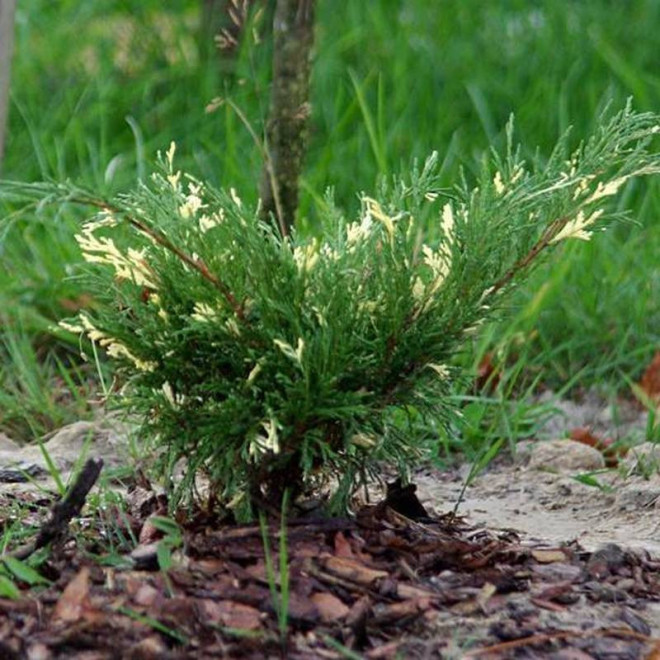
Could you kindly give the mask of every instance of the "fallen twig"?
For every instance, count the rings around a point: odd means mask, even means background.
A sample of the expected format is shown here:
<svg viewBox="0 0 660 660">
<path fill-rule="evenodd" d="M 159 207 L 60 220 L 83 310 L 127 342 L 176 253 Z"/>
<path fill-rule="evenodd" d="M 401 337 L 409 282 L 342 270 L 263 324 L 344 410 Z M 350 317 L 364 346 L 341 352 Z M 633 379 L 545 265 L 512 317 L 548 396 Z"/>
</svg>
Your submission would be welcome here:
<svg viewBox="0 0 660 660">
<path fill-rule="evenodd" d="M 658 639 L 641 633 L 623 628 L 605 628 L 605 629 L 578 631 L 561 631 L 536 634 L 510 641 L 495 644 L 470 651 L 465 654 L 464 658 L 475 658 L 485 656 L 494 653 L 500 653 L 515 649 L 551 641 L 565 640 L 577 638 L 583 638 L 595 636 L 607 637 L 607 636 L 628 638 L 648 643 L 658 643 Z"/>
<path fill-rule="evenodd" d="M 50 516 L 41 528 L 35 540 L 18 548 L 14 551 L 1 556 L 24 560 L 40 548 L 64 536 L 72 519 L 80 514 L 89 492 L 96 482 L 103 467 L 103 459 L 88 459 L 76 479 L 72 486 L 62 499 L 53 506 Z"/>
</svg>

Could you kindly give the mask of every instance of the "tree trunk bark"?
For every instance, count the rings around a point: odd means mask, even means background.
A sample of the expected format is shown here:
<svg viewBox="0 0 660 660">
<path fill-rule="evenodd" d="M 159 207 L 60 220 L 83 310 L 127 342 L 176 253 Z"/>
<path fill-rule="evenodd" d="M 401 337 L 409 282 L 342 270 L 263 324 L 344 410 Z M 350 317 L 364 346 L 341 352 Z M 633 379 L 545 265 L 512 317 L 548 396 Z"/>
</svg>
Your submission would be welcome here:
<svg viewBox="0 0 660 660">
<path fill-rule="evenodd" d="M 0 0 L 0 169 L 2 164 L 7 127 L 9 103 L 9 97 L 11 62 L 13 52 L 14 32 L 14 18 L 15 14 L 16 0 Z"/>
<path fill-rule="evenodd" d="M 14 16 L 16 9 L 16 0 L 0 0 L 0 169 L 2 169 L 2 158 L 5 152 L 5 139 L 7 132 L 7 119 L 9 112 L 9 83 L 11 68 L 11 59 L 14 48 Z"/>
<path fill-rule="evenodd" d="M 288 235 L 293 225 L 298 205 L 298 182 L 306 146 L 306 130 L 309 113 L 309 87 L 314 21 L 314 0 L 277 0 L 273 23 L 273 74 L 269 114 L 266 132 L 266 157 L 260 187 L 263 217 L 269 219 L 274 216 L 283 236 Z"/>
</svg>

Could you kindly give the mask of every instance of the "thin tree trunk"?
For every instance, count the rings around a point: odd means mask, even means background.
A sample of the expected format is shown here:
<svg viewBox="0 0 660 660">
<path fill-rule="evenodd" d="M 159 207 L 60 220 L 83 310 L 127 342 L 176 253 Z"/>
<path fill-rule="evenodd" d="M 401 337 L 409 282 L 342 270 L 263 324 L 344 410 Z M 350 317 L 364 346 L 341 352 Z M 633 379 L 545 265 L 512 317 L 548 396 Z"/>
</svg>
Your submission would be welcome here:
<svg viewBox="0 0 660 660">
<path fill-rule="evenodd" d="M 266 133 L 267 156 L 260 185 L 260 195 L 262 202 L 262 213 L 265 218 L 275 217 L 283 236 L 288 235 L 293 224 L 298 206 L 298 182 L 306 146 L 306 130 L 309 113 L 309 87 L 314 21 L 314 0 L 277 0 L 273 24 L 273 75 L 269 115 Z"/>
<path fill-rule="evenodd" d="M 16 2 L 15 0 L 0 0 L 0 169 L 2 164 L 7 126 L 9 102 L 11 60 L 13 51 L 14 33 L 14 21 Z"/>
</svg>

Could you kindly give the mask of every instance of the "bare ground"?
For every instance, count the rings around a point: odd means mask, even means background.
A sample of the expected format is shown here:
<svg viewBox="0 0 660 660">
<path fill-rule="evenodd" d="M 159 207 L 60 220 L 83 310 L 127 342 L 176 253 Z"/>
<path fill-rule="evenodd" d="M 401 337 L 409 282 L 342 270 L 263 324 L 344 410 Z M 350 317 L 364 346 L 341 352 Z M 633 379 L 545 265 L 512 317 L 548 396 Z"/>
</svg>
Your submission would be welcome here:
<svg viewBox="0 0 660 660">
<path fill-rule="evenodd" d="M 615 470 L 600 471 L 604 460 L 599 450 L 567 440 L 552 453 L 553 441 L 578 425 L 615 438 L 643 435 L 644 413 L 621 403 L 616 414 L 600 399 L 568 403 L 543 431 L 546 439 L 525 443 L 515 460 L 500 457 L 466 489 L 457 517 L 451 515 L 469 466 L 445 472 L 423 469 L 414 477 L 419 498 L 432 516 L 415 520 L 400 515 L 407 505 L 419 504 L 409 490 L 403 502 L 390 498 L 360 511 L 355 519 L 293 520 L 286 528 L 287 571 L 279 574 L 280 529 L 276 521 L 267 528 L 274 570 L 268 568 L 260 526 L 225 525 L 201 514 L 183 526 L 184 545 L 173 549 L 171 568 L 161 571 L 158 548 L 164 537 L 152 524 L 152 516 L 164 513 L 164 499 L 138 484 L 129 492 L 129 515 L 111 507 L 74 523 L 72 539 L 55 546 L 39 568 L 50 584 L 31 587 L 19 579 L 20 599 L 0 598 L 0 657 L 5 658 L 279 658 L 550 658 L 557 660 L 660 658 L 660 550 L 656 504 L 660 499 L 660 481 L 650 455 L 621 457 Z M 41 518 L 53 500 L 17 484 L 0 492 L 4 512 L 11 512 L 11 500 L 32 498 L 31 516 Z M 287 615 L 282 617 L 281 593 L 289 576 Z M 587 474 L 596 488 L 575 478 Z"/>
</svg>

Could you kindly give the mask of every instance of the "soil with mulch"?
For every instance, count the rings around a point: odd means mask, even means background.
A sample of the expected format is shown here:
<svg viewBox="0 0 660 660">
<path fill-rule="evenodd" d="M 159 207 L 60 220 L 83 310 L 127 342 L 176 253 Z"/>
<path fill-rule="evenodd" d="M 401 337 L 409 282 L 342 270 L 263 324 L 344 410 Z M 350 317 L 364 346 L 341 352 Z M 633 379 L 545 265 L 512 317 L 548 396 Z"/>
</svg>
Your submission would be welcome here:
<svg viewBox="0 0 660 660">
<path fill-rule="evenodd" d="M 323 658 L 552 658 L 562 660 L 660 658 L 660 642 L 652 622 L 660 607 L 660 564 L 642 551 L 629 551 L 612 543 L 588 553 L 575 544 L 551 547 L 521 542 L 515 533 L 472 527 L 458 517 L 427 517 L 411 490 L 359 511 L 353 519 L 290 519 L 282 538 L 282 524 L 221 526 L 201 516 L 185 525 L 183 548 L 173 551 L 170 568 L 163 570 L 162 538 L 151 518 L 164 512 L 163 498 L 138 489 L 132 493 L 133 509 L 129 515 L 110 510 L 93 520 L 77 519 L 69 539 L 53 547 L 39 570 L 50 582 L 49 586 L 26 588 L 21 599 L 0 599 L 0 658 L 42 660 L 53 658 L 248 658 L 318 659 Z M 122 537 L 139 539 L 138 548 L 129 554 L 107 552 Z M 284 550 L 287 570 L 280 574 L 280 551 Z M 35 516 L 45 504 L 35 501 Z"/>
</svg>

